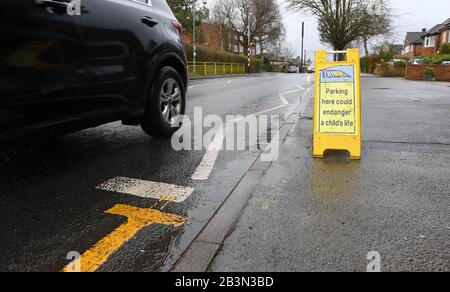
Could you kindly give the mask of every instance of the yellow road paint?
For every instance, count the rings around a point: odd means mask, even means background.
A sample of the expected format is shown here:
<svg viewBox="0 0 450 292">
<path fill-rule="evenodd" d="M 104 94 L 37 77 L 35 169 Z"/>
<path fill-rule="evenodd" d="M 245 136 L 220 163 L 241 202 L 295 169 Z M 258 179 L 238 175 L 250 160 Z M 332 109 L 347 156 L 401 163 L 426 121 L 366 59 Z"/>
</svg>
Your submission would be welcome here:
<svg viewBox="0 0 450 292">
<path fill-rule="evenodd" d="M 175 201 L 176 197 L 177 196 L 171 196 L 167 201 L 160 209 L 161 211 L 165 209 L 168 205 L 174 201 Z"/>
<path fill-rule="evenodd" d="M 137 232 L 144 228 L 154 224 L 170 225 L 177 227 L 185 223 L 187 218 L 183 216 L 168 214 L 157 210 L 140 208 L 126 205 L 117 205 L 105 212 L 109 214 L 123 216 L 128 218 L 128 222 L 123 224 L 101 240 L 90 249 L 80 256 L 79 262 L 80 272 L 94 272 L 116 251 L 126 242 L 132 238 Z M 70 271 L 70 264 L 63 269 L 64 273 Z"/>
</svg>

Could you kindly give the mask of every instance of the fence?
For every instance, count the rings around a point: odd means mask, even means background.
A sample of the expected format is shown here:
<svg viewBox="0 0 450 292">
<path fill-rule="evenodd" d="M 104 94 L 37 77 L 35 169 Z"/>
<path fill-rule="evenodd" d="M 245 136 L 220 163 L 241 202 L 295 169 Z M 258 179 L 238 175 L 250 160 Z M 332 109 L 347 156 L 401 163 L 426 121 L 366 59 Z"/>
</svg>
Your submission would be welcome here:
<svg viewBox="0 0 450 292">
<path fill-rule="evenodd" d="M 209 77 L 225 75 L 232 75 L 245 74 L 247 71 L 247 64 L 237 63 L 229 63 L 207 62 L 195 62 L 195 67 L 194 62 L 188 62 L 189 68 L 189 74 L 191 78 L 196 77 Z M 194 67 L 196 69 L 194 74 Z"/>
</svg>

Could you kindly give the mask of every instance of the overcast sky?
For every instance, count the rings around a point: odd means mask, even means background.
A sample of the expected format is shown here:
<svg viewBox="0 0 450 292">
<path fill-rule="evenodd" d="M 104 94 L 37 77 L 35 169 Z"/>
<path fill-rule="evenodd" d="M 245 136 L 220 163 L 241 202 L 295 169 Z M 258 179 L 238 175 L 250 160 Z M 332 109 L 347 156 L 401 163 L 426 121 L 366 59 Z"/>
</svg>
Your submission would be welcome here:
<svg viewBox="0 0 450 292">
<path fill-rule="evenodd" d="M 401 45 L 407 31 L 419 31 L 423 28 L 430 28 L 435 25 L 443 22 L 450 17 L 450 0 L 384 0 L 389 2 L 395 16 L 395 41 Z M 312 57 L 314 51 L 320 49 L 328 49 L 325 45 L 320 43 L 317 30 L 317 23 L 314 17 L 294 12 L 288 12 L 285 8 L 286 5 L 284 0 L 278 0 L 282 8 L 287 32 L 286 42 L 300 54 L 301 40 L 301 22 L 305 21 L 305 48 L 308 52 L 308 56 Z M 209 7 L 213 6 L 215 0 L 209 0 Z"/>
</svg>

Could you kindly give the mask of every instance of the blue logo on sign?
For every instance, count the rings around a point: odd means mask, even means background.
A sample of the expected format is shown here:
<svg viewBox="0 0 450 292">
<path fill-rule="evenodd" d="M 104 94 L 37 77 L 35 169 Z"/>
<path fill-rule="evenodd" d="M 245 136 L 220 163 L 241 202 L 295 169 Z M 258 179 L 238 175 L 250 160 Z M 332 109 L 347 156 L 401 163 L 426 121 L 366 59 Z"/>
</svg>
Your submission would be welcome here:
<svg viewBox="0 0 450 292">
<path fill-rule="evenodd" d="M 351 76 L 340 70 L 325 70 L 327 71 L 323 71 L 323 77 L 328 78 L 352 78 Z"/>
<path fill-rule="evenodd" d="M 340 66 L 337 66 L 331 67 L 324 69 L 321 70 L 321 78 L 320 82 L 328 83 L 349 82 L 353 82 L 355 73 L 353 65 L 344 65 Z"/>
</svg>

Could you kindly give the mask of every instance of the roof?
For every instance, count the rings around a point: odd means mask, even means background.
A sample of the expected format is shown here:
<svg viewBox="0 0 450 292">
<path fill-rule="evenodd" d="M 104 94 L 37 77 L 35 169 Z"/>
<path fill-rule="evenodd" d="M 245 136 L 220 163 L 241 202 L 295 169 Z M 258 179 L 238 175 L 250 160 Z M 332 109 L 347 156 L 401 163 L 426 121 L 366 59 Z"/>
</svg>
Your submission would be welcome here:
<svg viewBox="0 0 450 292">
<path fill-rule="evenodd" d="M 438 34 L 444 30 L 449 29 L 450 27 L 450 18 L 444 22 L 435 26 L 426 32 L 427 33 L 423 35 L 425 36 L 434 35 Z"/>
<path fill-rule="evenodd" d="M 431 35 L 439 34 L 441 28 L 443 27 L 442 24 L 439 24 L 435 26 L 429 30 L 424 34 L 424 36 Z"/>
<path fill-rule="evenodd" d="M 406 38 L 410 44 L 422 44 L 423 42 L 423 41 L 422 37 L 424 33 L 422 32 L 408 32 Z"/>
<path fill-rule="evenodd" d="M 450 18 L 448 19 L 443 23 L 442 24 L 440 28 L 440 31 L 448 29 L 450 29 Z"/>
<path fill-rule="evenodd" d="M 394 45 L 394 49 L 393 47 L 395 54 L 401 54 L 401 53 L 403 49 L 403 45 L 399 44 L 401 45 Z"/>
</svg>

